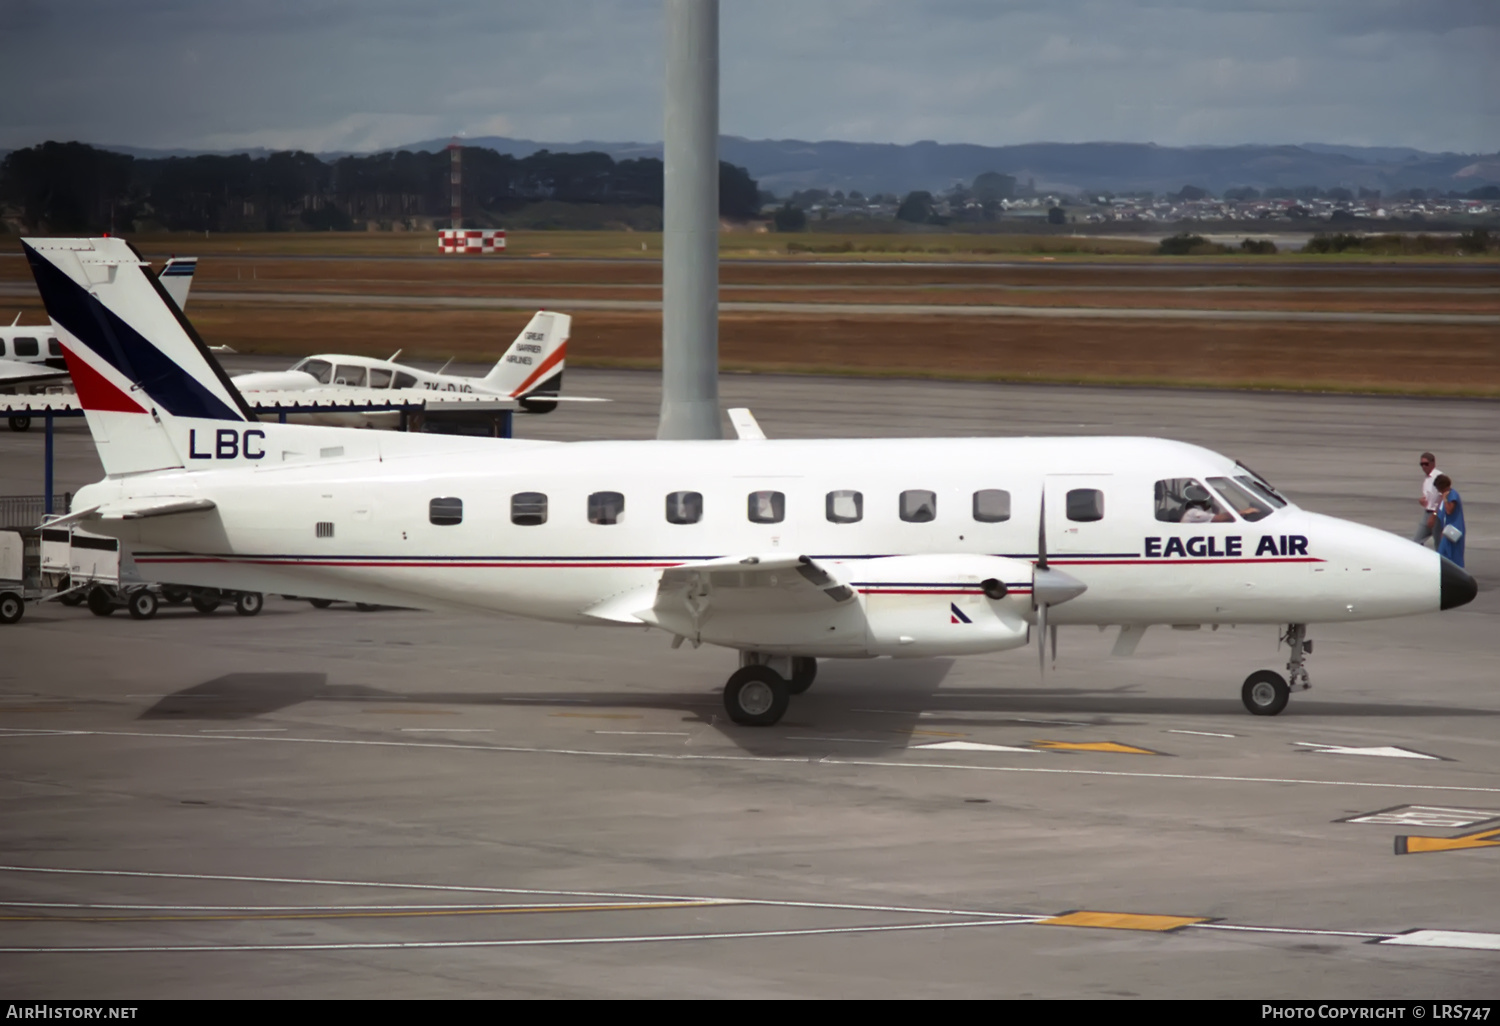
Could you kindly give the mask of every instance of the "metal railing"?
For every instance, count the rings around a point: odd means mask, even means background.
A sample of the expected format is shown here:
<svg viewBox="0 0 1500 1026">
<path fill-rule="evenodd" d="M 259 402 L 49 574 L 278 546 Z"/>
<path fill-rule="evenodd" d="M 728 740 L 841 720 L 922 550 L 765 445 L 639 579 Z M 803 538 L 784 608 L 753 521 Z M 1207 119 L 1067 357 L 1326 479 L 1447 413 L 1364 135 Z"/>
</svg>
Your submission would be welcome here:
<svg viewBox="0 0 1500 1026">
<path fill-rule="evenodd" d="M 41 525 L 46 509 L 45 495 L 17 496 L 0 497 L 0 529 L 9 528 L 34 528 Z M 71 491 L 53 495 L 52 510 L 54 514 L 68 513 L 71 500 Z"/>
</svg>

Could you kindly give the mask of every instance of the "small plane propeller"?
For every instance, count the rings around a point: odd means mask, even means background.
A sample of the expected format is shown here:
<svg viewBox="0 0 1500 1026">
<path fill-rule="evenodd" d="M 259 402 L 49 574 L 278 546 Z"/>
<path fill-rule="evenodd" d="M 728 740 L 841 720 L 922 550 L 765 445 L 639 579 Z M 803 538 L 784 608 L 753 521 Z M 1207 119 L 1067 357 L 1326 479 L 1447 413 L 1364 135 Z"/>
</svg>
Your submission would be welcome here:
<svg viewBox="0 0 1500 1026">
<path fill-rule="evenodd" d="M 1037 618 L 1039 666 L 1041 674 L 1045 679 L 1047 647 L 1050 640 L 1052 660 L 1055 667 L 1057 653 L 1057 626 L 1048 624 L 1048 611 L 1051 606 L 1065 602 L 1087 591 L 1087 585 L 1071 575 L 1049 567 L 1046 538 L 1045 491 L 1040 506 L 1038 540 L 1038 554 L 1033 577 L 1033 600 Z"/>
</svg>

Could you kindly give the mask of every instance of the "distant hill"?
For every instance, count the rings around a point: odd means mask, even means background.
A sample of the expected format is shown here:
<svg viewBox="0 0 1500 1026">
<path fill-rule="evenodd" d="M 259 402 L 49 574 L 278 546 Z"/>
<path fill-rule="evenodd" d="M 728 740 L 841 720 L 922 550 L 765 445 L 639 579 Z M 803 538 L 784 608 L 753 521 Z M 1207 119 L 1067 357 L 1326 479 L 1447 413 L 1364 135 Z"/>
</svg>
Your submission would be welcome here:
<svg viewBox="0 0 1500 1026">
<path fill-rule="evenodd" d="M 915 189 L 940 190 L 988 171 L 999 171 L 1045 190 L 1125 193 L 1134 191 L 1171 192 L 1191 183 L 1217 194 L 1230 187 L 1365 187 L 1387 191 L 1410 188 L 1466 191 L 1486 184 L 1500 184 L 1500 154 L 1431 153 L 1404 147 L 1360 147 L 1320 144 L 1213 147 L 1173 147 L 1136 143 L 1037 143 L 997 147 L 925 141 L 906 145 L 828 141 L 758 140 L 722 136 L 720 159 L 747 169 L 762 187 L 783 195 L 799 189 L 815 188 L 904 193 Z M 662 143 L 584 141 L 563 143 L 499 137 L 464 138 L 464 144 L 522 157 L 543 149 L 561 153 L 604 152 L 616 160 L 662 155 Z M 104 147 L 139 157 L 184 156 L 203 151 Z M 395 149 L 440 151 L 452 140 L 445 138 L 415 142 Z M 347 155 L 342 151 L 317 154 L 323 161 Z M 245 152 L 258 157 L 270 151 L 262 148 L 224 152 Z"/>
</svg>

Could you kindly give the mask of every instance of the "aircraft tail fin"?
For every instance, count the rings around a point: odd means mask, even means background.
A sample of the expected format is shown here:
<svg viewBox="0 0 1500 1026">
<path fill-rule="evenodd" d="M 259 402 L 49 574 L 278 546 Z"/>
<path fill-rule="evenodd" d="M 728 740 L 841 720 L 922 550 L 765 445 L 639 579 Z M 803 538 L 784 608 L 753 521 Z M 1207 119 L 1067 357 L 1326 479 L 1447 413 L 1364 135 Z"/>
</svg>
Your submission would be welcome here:
<svg viewBox="0 0 1500 1026">
<path fill-rule="evenodd" d="M 180 311 L 185 311 L 188 296 L 197 267 L 198 257 L 172 257 L 166 263 L 158 276 L 163 288 Z"/>
<path fill-rule="evenodd" d="M 538 311 L 484 380 L 485 385 L 520 401 L 524 409 L 533 412 L 545 412 L 555 407 L 556 403 L 547 401 L 560 394 L 571 321 L 570 315 L 552 312 Z"/>
<path fill-rule="evenodd" d="M 139 253 L 122 238 L 79 239 L 22 239 L 23 249 L 52 322 L 57 326 L 70 372 L 107 475 L 114 476 L 189 465 L 189 454 L 204 439 L 246 435 L 238 426 L 257 418 Z"/>
</svg>

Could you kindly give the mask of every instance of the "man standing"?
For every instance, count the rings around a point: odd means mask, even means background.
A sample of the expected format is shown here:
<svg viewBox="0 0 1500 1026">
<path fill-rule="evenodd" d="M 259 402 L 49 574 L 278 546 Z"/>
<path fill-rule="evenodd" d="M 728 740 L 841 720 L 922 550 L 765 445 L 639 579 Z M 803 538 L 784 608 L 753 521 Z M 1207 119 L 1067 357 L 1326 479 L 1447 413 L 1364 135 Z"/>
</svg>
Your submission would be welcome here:
<svg viewBox="0 0 1500 1026">
<path fill-rule="evenodd" d="M 1423 508 L 1422 519 L 1418 528 L 1412 537 L 1413 542 L 1424 545 L 1428 539 L 1435 536 L 1436 515 L 1440 497 L 1434 481 L 1442 472 L 1436 467 L 1434 454 L 1425 451 L 1420 458 L 1420 465 L 1425 477 L 1419 500 Z"/>
</svg>

